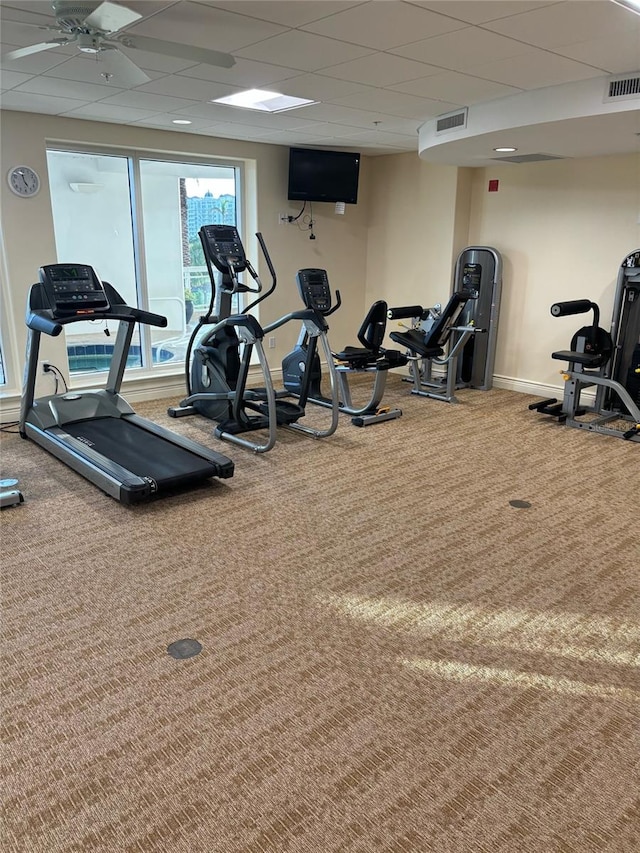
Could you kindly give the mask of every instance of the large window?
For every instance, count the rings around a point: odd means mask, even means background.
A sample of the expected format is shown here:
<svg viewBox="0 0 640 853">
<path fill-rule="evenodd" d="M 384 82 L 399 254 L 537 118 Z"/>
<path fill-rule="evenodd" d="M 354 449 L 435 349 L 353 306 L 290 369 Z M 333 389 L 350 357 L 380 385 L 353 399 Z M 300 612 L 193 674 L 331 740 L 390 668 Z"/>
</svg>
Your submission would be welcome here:
<svg viewBox="0 0 640 853">
<path fill-rule="evenodd" d="M 132 343 L 126 369 L 183 368 L 184 351 L 193 326 L 209 305 L 211 286 L 197 232 L 202 225 L 221 222 L 237 225 L 240 173 L 238 166 L 190 163 L 132 155 L 50 149 L 47 153 L 57 255 L 58 262 L 83 263 L 93 266 L 100 277 L 113 285 L 128 303 L 167 317 L 167 328 L 140 327 Z M 65 327 L 70 373 L 83 373 L 108 369 L 116 324 L 90 321 Z"/>
</svg>

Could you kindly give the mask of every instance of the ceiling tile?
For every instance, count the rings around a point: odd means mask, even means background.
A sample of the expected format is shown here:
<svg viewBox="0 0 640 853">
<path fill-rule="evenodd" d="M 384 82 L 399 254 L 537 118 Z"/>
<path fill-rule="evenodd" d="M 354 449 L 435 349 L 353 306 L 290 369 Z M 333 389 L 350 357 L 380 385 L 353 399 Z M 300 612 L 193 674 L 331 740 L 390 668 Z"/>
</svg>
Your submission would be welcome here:
<svg viewBox="0 0 640 853">
<path fill-rule="evenodd" d="M 303 117 L 316 121 L 334 123 L 347 126 L 371 128 L 376 121 L 397 121 L 397 117 L 381 111 L 349 108 L 341 105 L 321 103 L 307 107 L 303 107 L 296 111 Z"/>
<path fill-rule="evenodd" d="M 521 56 L 481 65 L 474 69 L 474 76 L 514 86 L 526 90 L 546 87 L 589 78 L 602 74 L 601 70 L 545 51 L 534 50 Z"/>
<path fill-rule="evenodd" d="M 434 66 L 386 53 L 376 53 L 330 67 L 324 68 L 322 74 L 367 85 L 383 87 L 426 76 L 430 73 L 437 73 L 442 70 Z"/>
<path fill-rule="evenodd" d="M 523 90 L 503 84 L 451 71 L 408 82 L 391 87 L 394 91 L 398 91 L 424 98 L 431 98 L 454 103 L 464 106 L 483 101 L 518 93 Z"/>
<path fill-rule="evenodd" d="M 134 121 L 138 124 L 142 124 L 167 130 L 178 131 L 189 133 L 193 133 L 200 129 L 203 129 L 211 125 L 211 119 L 190 117 L 191 125 L 177 125 L 173 124 L 174 120 L 183 118 L 175 113 L 156 113 L 148 117 Z M 112 109 L 128 109 L 121 107 L 117 108 Z"/>
<path fill-rule="evenodd" d="M 10 90 L 31 79 L 33 79 L 31 75 L 19 72 L 7 71 L 3 71 L 0 75 L 0 87 L 4 90 Z"/>
<path fill-rule="evenodd" d="M 233 87 L 225 84 L 178 75 L 167 76 L 136 87 L 136 92 L 149 93 L 159 95 L 165 95 L 197 101 L 206 101 L 216 99 L 241 90 L 240 87 Z"/>
<path fill-rule="evenodd" d="M 113 88 L 104 85 L 66 80 L 45 76 L 41 76 L 33 78 L 19 87 L 17 91 L 29 92 L 34 94 L 61 97 L 66 97 L 84 101 L 96 101 L 114 94 Z"/>
<path fill-rule="evenodd" d="M 640 36 L 632 32 L 628 32 L 622 37 L 599 38 L 576 44 L 558 46 L 554 52 L 575 60 L 600 68 L 604 71 L 614 74 L 637 70 L 640 68 Z"/>
<path fill-rule="evenodd" d="M 322 74 L 298 74 L 278 84 L 278 90 L 284 94 L 311 99 L 317 101 L 329 101 L 335 98 L 353 94 L 366 90 L 368 88 L 362 84 L 326 76 Z"/>
<path fill-rule="evenodd" d="M 53 78 L 64 80 L 95 83 L 108 88 L 119 90 L 123 88 L 112 78 L 108 80 L 103 77 L 103 66 L 96 58 L 86 54 L 78 53 L 69 61 L 55 67 L 44 74 L 47 78 Z M 161 75 L 146 68 L 145 73 L 152 79 Z"/>
<path fill-rule="evenodd" d="M 2 94 L 2 108 L 12 110 L 25 110 L 30 112 L 46 114 L 59 114 L 67 111 L 79 106 L 82 102 L 74 99 L 54 97 L 10 90 Z"/>
<path fill-rule="evenodd" d="M 258 61 L 276 64 L 281 63 L 286 57 L 286 66 L 304 71 L 314 71 L 366 55 L 372 51 L 336 40 L 298 31 L 290 31 L 237 51 L 237 55 Z"/>
<path fill-rule="evenodd" d="M 144 110 L 148 110 L 156 113 L 170 111 L 174 111 L 182 107 L 188 106 L 190 102 L 185 99 L 174 97 L 169 97 L 137 90 L 131 90 L 122 92 L 104 99 L 101 103 L 112 105 L 130 107 Z"/>
<path fill-rule="evenodd" d="M 549 7 L 527 12 L 487 24 L 488 29 L 529 43 L 545 49 L 591 40 L 595 31 L 602 38 L 621 37 L 627 32 L 634 32 L 640 37 L 640 17 L 607 0 L 571 0 L 571 2 L 561 2 Z"/>
<path fill-rule="evenodd" d="M 471 70 L 476 66 L 491 60 L 495 61 L 520 55 L 534 49 L 523 43 L 500 35 L 473 27 L 466 27 L 453 33 L 424 40 L 395 50 L 397 54 L 419 60 L 441 68 L 463 72 Z"/>
<path fill-rule="evenodd" d="M 221 51 L 234 52 L 240 48 L 273 36 L 284 31 L 284 26 L 258 20 L 199 3 L 193 2 L 180 2 L 168 7 L 153 17 L 134 24 L 128 31 L 132 35 L 142 35 Z"/>
<path fill-rule="evenodd" d="M 271 64 L 256 62 L 238 57 L 234 66 L 228 69 L 205 64 L 192 65 L 177 75 L 229 84 L 234 87 L 247 88 L 262 88 L 291 77 L 300 75 L 298 71 Z"/>
<path fill-rule="evenodd" d="M 273 129 L 250 125 L 238 125 L 231 123 L 225 123 L 221 122 L 215 124 L 210 127 L 202 129 L 202 132 L 209 135 L 235 139 L 248 140 L 270 138 L 274 133 Z"/>
<path fill-rule="evenodd" d="M 377 2 L 369 2 L 301 27 L 301 29 L 318 34 L 381 50 L 386 50 L 420 39 L 455 30 L 465 25 L 450 17 L 446 17 L 416 6 L 386 0 L 377 0 Z"/>
<path fill-rule="evenodd" d="M 361 93 L 357 95 L 336 99 L 335 103 L 343 106 L 365 110 L 376 110 L 395 116 L 413 117 L 425 119 L 430 116 L 437 115 L 450 109 L 454 109 L 458 105 L 425 98 L 420 98 L 406 94 L 389 90 L 373 90 L 373 94 Z"/>
<path fill-rule="evenodd" d="M 101 102 L 99 103 L 89 104 L 77 107 L 73 109 L 68 109 L 65 113 L 66 117 L 100 120 L 127 124 L 154 115 L 154 111 L 118 105 L 112 105 Z"/>
<path fill-rule="evenodd" d="M 275 0 L 267 3 L 262 0 L 229 0 L 229 2 L 217 2 L 217 0 L 199 0 L 199 2 L 219 8 L 267 21 L 281 24 L 287 27 L 296 28 L 302 25 L 342 11 L 356 5 L 360 5 L 363 0 L 353 0 L 353 2 L 336 2 L 336 0 L 305 0 L 305 2 L 292 2 L 292 0 Z"/>
<path fill-rule="evenodd" d="M 14 0 L 14 2 L 3 2 L 0 6 L 0 17 L 3 22 L 3 26 L 5 21 L 21 21 L 33 23 L 39 25 L 47 25 L 51 23 L 55 23 L 51 3 L 46 0 L 40 0 L 37 2 L 29 2 L 29 0 Z"/>
<path fill-rule="evenodd" d="M 471 23 L 478 24 L 554 4 L 559 0 L 543 0 L 543 2 L 528 2 L 528 0 L 483 0 L 479 2 L 475 0 L 427 0 L 408 0 L 411 4 L 432 10 L 459 20 Z"/>
</svg>

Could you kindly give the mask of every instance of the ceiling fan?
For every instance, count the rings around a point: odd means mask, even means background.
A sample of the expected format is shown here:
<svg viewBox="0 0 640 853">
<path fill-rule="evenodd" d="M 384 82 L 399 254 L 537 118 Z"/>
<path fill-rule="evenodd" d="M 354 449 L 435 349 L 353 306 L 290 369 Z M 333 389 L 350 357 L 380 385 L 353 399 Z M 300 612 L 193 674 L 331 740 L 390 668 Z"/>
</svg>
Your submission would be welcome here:
<svg viewBox="0 0 640 853">
<path fill-rule="evenodd" d="M 227 68 L 231 67 L 236 63 L 232 55 L 226 53 L 148 37 L 119 32 L 144 16 L 137 12 L 107 0 L 98 4 L 73 0 L 52 0 L 51 4 L 56 21 L 56 26 L 47 26 L 19 23 L 23 26 L 36 26 L 41 29 L 59 33 L 58 37 L 52 38 L 47 41 L 16 49 L 6 54 L 2 59 L 12 61 L 41 51 L 73 45 L 84 54 L 94 55 L 103 68 L 102 76 L 124 86 L 135 86 L 151 80 L 145 72 L 122 52 L 121 48 L 144 51 Z"/>
</svg>

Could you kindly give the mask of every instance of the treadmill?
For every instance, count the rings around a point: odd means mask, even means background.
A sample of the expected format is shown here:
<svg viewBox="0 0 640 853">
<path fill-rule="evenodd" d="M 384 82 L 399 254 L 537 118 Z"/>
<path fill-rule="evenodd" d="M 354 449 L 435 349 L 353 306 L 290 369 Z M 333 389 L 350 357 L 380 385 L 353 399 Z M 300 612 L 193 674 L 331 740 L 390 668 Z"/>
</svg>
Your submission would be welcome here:
<svg viewBox="0 0 640 853">
<path fill-rule="evenodd" d="M 136 322 L 166 328 L 166 317 L 128 306 L 113 286 L 100 280 L 91 266 L 80 264 L 51 264 L 39 268 L 39 281 L 31 286 L 28 299 L 26 322 L 28 328 L 27 355 L 19 425 L 21 437 L 34 441 L 122 504 L 133 504 L 194 485 L 213 477 L 230 478 L 234 472 L 234 463 L 231 459 L 137 415 L 119 393 Z M 89 320 L 119 320 L 119 325 L 105 388 L 74 391 L 34 399 L 41 334 L 58 336 L 66 325 Z"/>
</svg>

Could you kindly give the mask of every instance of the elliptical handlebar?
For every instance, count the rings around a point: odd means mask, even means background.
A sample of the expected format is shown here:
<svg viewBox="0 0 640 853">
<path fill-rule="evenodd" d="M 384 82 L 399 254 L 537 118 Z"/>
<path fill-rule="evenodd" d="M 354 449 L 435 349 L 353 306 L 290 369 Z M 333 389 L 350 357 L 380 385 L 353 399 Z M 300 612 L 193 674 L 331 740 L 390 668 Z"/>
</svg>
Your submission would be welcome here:
<svg viewBox="0 0 640 853">
<path fill-rule="evenodd" d="M 335 293 L 336 297 L 336 304 L 328 311 L 323 316 L 329 316 L 339 309 L 342 303 L 340 291 L 336 289 Z"/>
<path fill-rule="evenodd" d="M 244 313 L 248 312 L 273 293 L 276 288 L 277 282 L 277 276 L 274 268 L 263 237 L 261 232 L 256 232 L 256 237 L 259 243 L 263 255 L 267 264 L 272 280 L 270 288 L 257 299 L 244 308 Z M 249 292 L 260 293 L 262 289 L 262 284 L 256 272 L 247 260 L 247 268 L 254 279 L 258 284 L 258 290 L 251 290 Z"/>
</svg>

